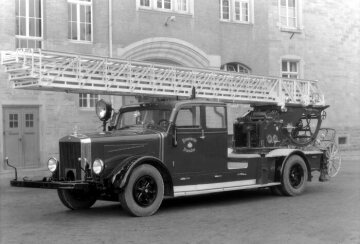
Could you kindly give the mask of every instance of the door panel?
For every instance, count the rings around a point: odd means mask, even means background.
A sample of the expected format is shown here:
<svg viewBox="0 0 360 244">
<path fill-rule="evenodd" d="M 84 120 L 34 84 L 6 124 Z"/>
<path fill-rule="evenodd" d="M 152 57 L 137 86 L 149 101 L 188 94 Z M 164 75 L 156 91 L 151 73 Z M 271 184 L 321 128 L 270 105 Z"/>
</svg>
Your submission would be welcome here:
<svg viewBox="0 0 360 244">
<path fill-rule="evenodd" d="M 22 142 L 24 161 L 24 167 L 32 167 L 38 165 L 39 161 L 39 142 L 38 135 L 39 137 L 38 128 L 38 109 L 33 108 L 29 109 L 24 109 L 22 115 Z"/>
<path fill-rule="evenodd" d="M 21 109 L 6 109 L 4 112 L 4 155 L 9 158 L 9 160 L 14 166 L 21 167 L 23 166 L 22 152 L 21 133 Z"/>
<path fill-rule="evenodd" d="M 28 108 L 14 107 L 6 108 L 5 106 L 3 115 L 4 121 L 4 154 L 14 166 L 19 167 L 33 167 L 39 165 L 39 133 L 38 118 L 39 114 L 37 108 Z"/>
</svg>

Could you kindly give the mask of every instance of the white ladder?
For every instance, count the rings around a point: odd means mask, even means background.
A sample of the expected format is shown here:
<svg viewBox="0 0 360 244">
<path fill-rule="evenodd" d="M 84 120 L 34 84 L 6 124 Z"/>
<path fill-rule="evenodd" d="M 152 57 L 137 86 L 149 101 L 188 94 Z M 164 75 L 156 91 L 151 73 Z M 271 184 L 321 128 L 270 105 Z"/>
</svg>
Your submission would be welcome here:
<svg viewBox="0 0 360 244">
<path fill-rule="evenodd" d="M 178 97 L 182 98 L 191 96 L 191 89 L 195 86 L 197 98 L 209 99 L 231 103 L 249 103 L 254 104 L 258 103 L 275 104 L 282 106 L 287 104 L 316 105 L 321 106 L 325 105 L 324 97 L 320 90 L 316 81 L 251 75 L 207 69 L 202 69 L 163 65 L 158 64 L 92 56 L 80 55 L 34 49 L 19 49 L 15 51 L 1 51 L 1 64 L 4 65 L 14 88 L 37 90 L 62 91 L 78 93 L 88 93 L 122 95 L 135 95 L 159 97 Z"/>
</svg>

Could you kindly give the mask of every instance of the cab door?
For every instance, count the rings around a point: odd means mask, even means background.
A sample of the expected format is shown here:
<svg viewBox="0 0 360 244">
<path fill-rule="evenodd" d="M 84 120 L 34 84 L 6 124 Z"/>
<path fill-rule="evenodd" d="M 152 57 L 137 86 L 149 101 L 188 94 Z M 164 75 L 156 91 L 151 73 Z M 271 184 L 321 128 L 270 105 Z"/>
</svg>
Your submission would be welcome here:
<svg viewBox="0 0 360 244">
<path fill-rule="evenodd" d="M 198 177 L 207 170 L 205 166 L 206 160 L 204 156 L 206 152 L 206 142 L 204 141 L 203 118 L 203 108 L 199 105 L 187 105 L 179 110 L 176 117 L 174 133 L 176 133 L 176 139 L 177 145 L 170 148 L 167 154 L 166 161 L 173 166 L 174 180 L 176 185 L 193 184 L 199 183 L 201 177 Z"/>
</svg>

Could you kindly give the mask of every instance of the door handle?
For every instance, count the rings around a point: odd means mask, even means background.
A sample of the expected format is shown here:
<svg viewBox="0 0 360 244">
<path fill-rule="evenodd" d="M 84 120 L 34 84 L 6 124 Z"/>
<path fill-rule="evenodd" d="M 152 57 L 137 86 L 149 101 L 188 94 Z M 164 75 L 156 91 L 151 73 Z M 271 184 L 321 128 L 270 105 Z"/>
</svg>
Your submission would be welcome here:
<svg viewBox="0 0 360 244">
<path fill-rule="evenodd" d="M 201 134 L 200 139 L 204 140 L 205 138 L 204 130 L 202 130 Z"/>
</svg>

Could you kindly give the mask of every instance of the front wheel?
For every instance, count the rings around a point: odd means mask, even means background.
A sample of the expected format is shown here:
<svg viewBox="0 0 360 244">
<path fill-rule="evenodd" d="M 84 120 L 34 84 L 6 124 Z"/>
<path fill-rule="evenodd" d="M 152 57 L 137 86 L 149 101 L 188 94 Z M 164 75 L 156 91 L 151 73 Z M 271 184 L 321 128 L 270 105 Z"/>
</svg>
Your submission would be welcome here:
<svg viewBox="0 0 360 244">
<path fill-rule="evenodd" d="M 283 170 L 282 179 L 282 187 L 281 187 L 283 194 L 289 196 L 293 196 L 301 194 L 305 189 L 307 180 L 308 180 L 308 172 L 307 167 L 304 161 L 301 157 L 297 155 L 292 155 L 286 162 Z"/>
<path fill-rule="evenodd" d="M 96 202 L 97 198 L 96 199 L 96 194 L 92 194 L 91 192 L 87 192 L 80 190 L 76 190 L 58 189 L 57 191 L 60 199 L 63 204 L 64 205 L 68 208 L 72 210 L 85 209 L 89 208 Z"/>
<path fill-rule="evenodd" d="M 119 198 L 121 204 L 124 209 L 125 210 L 132 215 L 140 217 L 148 216 L 152 215 L 157 211 L 161 204 L 163 199 L 164 193 L 164 183 L 161 175 L 158 170 L 154 167 L 150 165 L 144 164 L 136 168 L 131 175 L 128 183 L 125 188 L 123 192 L 120 193 Z"/>
</svg>

